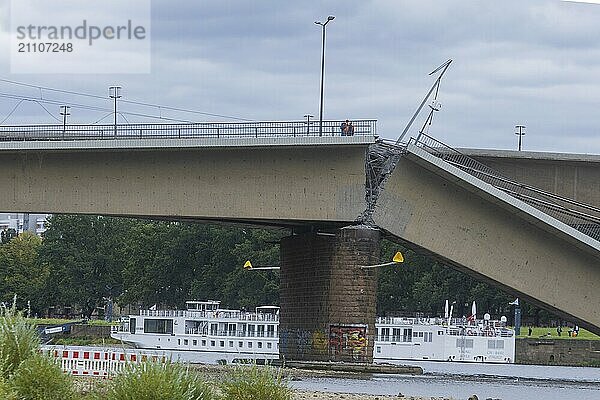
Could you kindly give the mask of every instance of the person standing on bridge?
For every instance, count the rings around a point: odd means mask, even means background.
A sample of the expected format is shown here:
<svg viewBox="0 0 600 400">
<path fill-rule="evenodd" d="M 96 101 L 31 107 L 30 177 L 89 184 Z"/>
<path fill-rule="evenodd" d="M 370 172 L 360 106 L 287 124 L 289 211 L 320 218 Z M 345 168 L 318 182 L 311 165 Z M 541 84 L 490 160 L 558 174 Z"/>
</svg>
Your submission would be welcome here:
<svg viewBox="0 0 600 400">
<path fill-rule="evenodd" d="M 353 136 L 354 134 L 354 127 L 352 123 L 353 122 L 349 122 L 347 126 L 347 136 Z"/>
<path fill-rule="evenodd" d="M 348 132 L 348 126 L 349 122 L 347 119 L 344 123 L 343 121 L 342 124 L 340 126 L 341 132 L 341 136 L 346 136 Z"/>
</svg>

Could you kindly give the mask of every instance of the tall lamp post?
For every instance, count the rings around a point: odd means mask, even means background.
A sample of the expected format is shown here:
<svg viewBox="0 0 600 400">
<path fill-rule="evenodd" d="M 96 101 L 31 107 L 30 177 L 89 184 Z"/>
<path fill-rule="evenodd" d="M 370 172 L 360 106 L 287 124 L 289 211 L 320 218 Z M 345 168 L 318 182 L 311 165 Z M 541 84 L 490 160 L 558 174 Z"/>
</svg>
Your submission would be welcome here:
<svg viewBox="0 0 600 400">
<path fill-rule="evenodd" d="M 320 94 L 320 105 L 319 128 L 319 136 L 322 136 L 323 112 L 323 105 L 324 83 L 324 77 L 325 55 L 325 47 L 326 29 L 326 25 L 331 21 L 336 18 L 333 16 L 328 16 L 326 22 L 316 21 L 315 20 L 315 24 L 322 26 L 322 54 L 321 71 Z"/>
</svg>

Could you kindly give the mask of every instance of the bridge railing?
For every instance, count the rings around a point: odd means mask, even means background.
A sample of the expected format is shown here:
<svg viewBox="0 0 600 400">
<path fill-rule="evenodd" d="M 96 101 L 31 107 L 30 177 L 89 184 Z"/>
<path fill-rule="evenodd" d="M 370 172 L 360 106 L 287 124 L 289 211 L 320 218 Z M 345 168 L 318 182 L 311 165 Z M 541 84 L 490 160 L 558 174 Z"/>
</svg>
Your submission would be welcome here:
<svg viewBox="0 0 600 400">
<path fill-rule="evenodd" d="M 487 183 L 524 202 L 538 209 L 548 215 L 595 239 L 600 241 L 600 208 L 586 204 L 542 190 L 532 186 L 520 183 L 503 176 L 495 170 L 423 133 L 416 138 L 411 138 L 410 142 L 422 148 L 431 154 L 436 156 Z"/>
<path fill-rule="evenodd" d="M 153 123 L 149 124 L 86 125 L 42 125 L 0 126 L 0 141 L 94 140 L 135 139 L 168 139 L 179 138 L 184 139 L 207 138 L 231 138 L 300 137 L 304 136 L 319 137 L 319 121 L 263 121 L 258 122 L 219 122 L 168 124 Z M 371 119 L 352 120 L 355 136 L 377 136 L 376 120 Z M 341 125 L 343 121 L 329 120 L 323 121 L 322 136 L 341 136 Z"/>
</svg>

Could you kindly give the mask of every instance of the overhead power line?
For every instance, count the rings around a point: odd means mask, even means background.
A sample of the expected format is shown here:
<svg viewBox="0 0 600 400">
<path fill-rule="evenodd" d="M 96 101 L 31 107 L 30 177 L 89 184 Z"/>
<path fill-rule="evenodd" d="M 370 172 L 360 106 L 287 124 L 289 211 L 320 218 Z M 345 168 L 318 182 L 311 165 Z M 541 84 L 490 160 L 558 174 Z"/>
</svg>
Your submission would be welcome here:
<svg viewBox="0 0 600 400">
<path fill-rule="evenodd" d="M 155 104 L 132 100 L 127 100 L 121 99 L 120 102 L 123 103 L 132 104 L 147 107 L 157 108 L 160 112 L 161 109 L 186 113 L 223 118 L 244 121 L 252 121 L 254 120 L 239 117 L 193 110 L 183 108 L 173 107 Z M 106 97 L 83 92 L 59 89 L 50 87 L 31 84 L 16 81 L 0 78 L 0 82 L 26 87 L 33 88 L 40 90 L 40 98 L 43 98 L 42 90 L 77 96 L 80 96 L 98 99 L 106 100 Z"/>
<path fill-rule="evenodd" d="M 32 97 L 8 93 L 0 92 L 0 97 L 33 102 L 40 104 L 42 103 L 56 105 L 62 105 L 66 102 L 52 99 L 40 99 Z M 120 113 L 132 116 L 136 116 L 145 118 L 156 119 L 174 122 L 194 123 L 196 121 L 185 120 L 152 115 L 147 114 L 124 111 Z M 111 116 L 114 112 L 109 109 L 85 104 L 69 103 L 70 106 L 77 109 L 81 109 L 98 112 L 109 112 Z M 45 111 L 52 115 L 46 108 Z M 57 119 L 54 115 L 53 118 Z"/>
<path fill-rule="evenodd" d="M 7 121 L 10 117 L 17 109 L 25 100 L 23 100 L 21 99 L 9 113 L 1 122 L 0 120 L 0 125 Z"/>
</svg>

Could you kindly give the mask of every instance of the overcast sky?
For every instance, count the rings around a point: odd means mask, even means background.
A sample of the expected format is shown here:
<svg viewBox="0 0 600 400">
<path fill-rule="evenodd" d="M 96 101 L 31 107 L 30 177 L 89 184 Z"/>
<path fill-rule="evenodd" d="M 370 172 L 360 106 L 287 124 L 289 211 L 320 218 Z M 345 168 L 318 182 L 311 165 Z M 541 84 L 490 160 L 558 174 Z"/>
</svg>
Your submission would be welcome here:
<svg viewBox="0 0 600 400">
<path fill-rule="evenodd" d="M 124 98 L 255 120 L 298 120 L 308 113 L 318 116 L 321 45 L 321 29 L 313 22 L 333 14 L 336 18 L 327 27 L 325 94 L 325 119 L 376 118 L 380 136 L 396 139 L 434 80 L 427 74 L 447 59 L 454 60 L 442 83 L 440 98 L 443 107 L 429 133 L 454 147 L 516 149 L 515 124 L 527 125 L 524 150 L 600 154 L 600 5 L 546 0 L 493 1 L 489 0 L 333 0 L 329 1 L 237 0 L 153 0 L 152 5 L 152 65 L 151 74 L 10 74 L 8 31 L 9 15 L 8 0 L 0 0 L 0 78 L 106 96 L 108 86 L 117 83 L 124 87 Z M 35 103 L 22 103 L 5 124 L 55 121 Z M 92 123 L 106 113 L 73 110 L 72 122 Z M 35 90 L 21 88 L 0 82 L 0 93 L 40 94 Z M 200 121 L 225 120 L 163 111 L 162 116 Z M 18 102 L 14 100 L 0 99 L 0 122 Z M 78 102 L 110 107 L 109 101 L 78 98 Z M 158 109 L 128 109 L 158 115 Z M 48 106 L 49 112 L 58 114 L 57 106 Z M 46 97 L 69 100 L 53 93 Z M 421 124 L 423 117 L 414 125 L 413 134 Z M 130 121 L 143 121 L 131 116 Z"/>
</svg>

